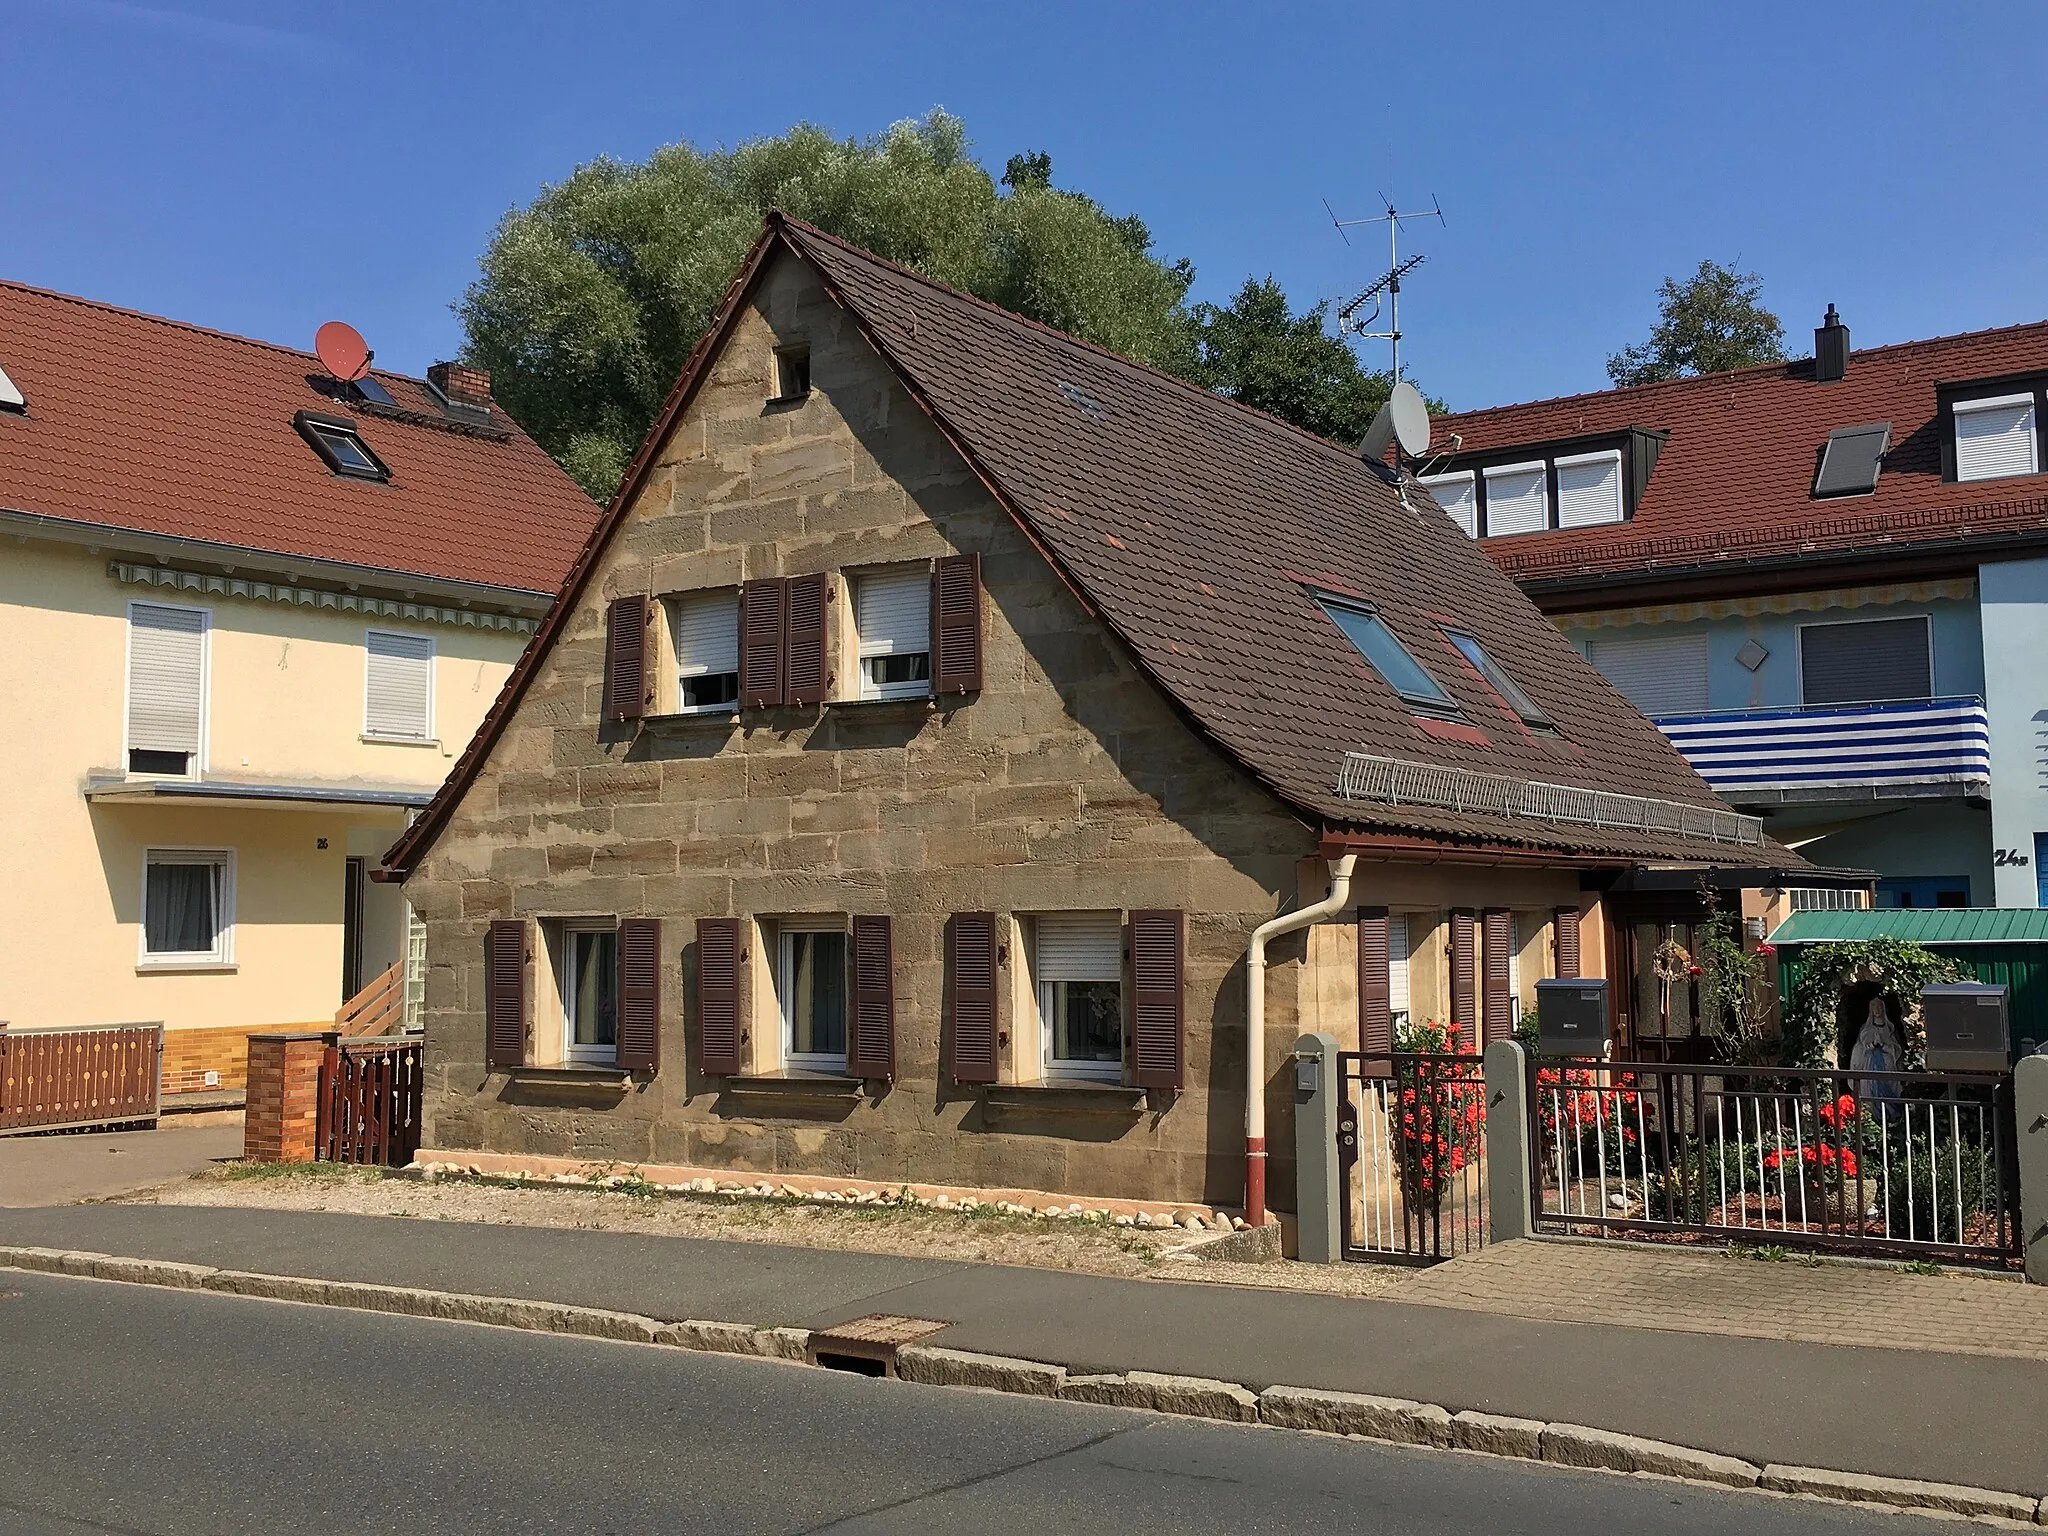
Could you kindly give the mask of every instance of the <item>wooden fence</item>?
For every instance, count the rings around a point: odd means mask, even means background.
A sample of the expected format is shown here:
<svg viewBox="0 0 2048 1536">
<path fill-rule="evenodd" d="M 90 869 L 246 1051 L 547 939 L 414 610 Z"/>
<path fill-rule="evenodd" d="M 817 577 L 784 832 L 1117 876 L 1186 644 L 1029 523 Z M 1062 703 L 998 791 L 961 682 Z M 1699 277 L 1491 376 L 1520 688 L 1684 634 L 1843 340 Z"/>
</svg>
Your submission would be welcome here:
<svg viewBox="0 0 2048 1536">
<path fill-rule="evenodd" d="M 335 1016 L 337 1030 L 343 1037 L 358 1038 L 394 1035 L 402 1029 L 405 1003 L 405 962 L 394 963 L 349 998 Z"/>
<path fill-rule="evenodd" d="M 158 1116 L 163 1029 L 161 1023 L 57 1029 L 0 1029 L 0 1135 L 154 1121 Z"/>
<path fill-rule="evenodd" d="M 410 1162 L 420 1146 L 423 1069 L 423 1044 L 418 1038 L 365 1040 L 337 1039 L 327 1046 L 321 1066 L 318 1099 L 317 1157 L 342 1163 L 402 1166 Z"/>
</svg>

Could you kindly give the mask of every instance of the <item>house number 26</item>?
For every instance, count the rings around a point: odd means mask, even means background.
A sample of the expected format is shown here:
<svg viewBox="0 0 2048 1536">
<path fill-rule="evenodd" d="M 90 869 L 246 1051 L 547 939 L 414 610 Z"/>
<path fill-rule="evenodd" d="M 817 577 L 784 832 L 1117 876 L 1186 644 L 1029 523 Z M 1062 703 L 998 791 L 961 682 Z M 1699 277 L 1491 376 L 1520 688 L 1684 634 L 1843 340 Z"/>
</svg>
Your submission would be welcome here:
<svg viewBox="0 0 2048 1536">
<path fill-rule="evenodd" d="M 2022 850 L 1999 848 L 1994 850 L 1994 866 L 1999 867 L 2026 867 L 2030 861 L 2029 856 Z"/>
</svg>

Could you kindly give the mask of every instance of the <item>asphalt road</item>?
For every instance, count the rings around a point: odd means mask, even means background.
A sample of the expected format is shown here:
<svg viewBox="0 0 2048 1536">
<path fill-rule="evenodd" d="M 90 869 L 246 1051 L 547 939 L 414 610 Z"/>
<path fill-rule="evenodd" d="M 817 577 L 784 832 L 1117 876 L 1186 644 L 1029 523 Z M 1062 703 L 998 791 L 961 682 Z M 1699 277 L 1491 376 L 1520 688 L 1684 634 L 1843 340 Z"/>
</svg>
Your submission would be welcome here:
<svg viewBox="0 0 2048 1536">
<path fill-rule="evenodd" d="M 1740 1533 L 1901 1532 L 1901 1518 L 1805 1502 L 1106 1409 L 881 1382 L 765 1362 L 22 1273 L 0 1274 L 0 1338 L 7 1340 L 6 1389 L 0 1392 L 0 1533 L 447 1532 L 1032 1532 L 1147 1530 L 1181 1532 L 1570 1533 L 1594 1531 Z"/>
</svg>

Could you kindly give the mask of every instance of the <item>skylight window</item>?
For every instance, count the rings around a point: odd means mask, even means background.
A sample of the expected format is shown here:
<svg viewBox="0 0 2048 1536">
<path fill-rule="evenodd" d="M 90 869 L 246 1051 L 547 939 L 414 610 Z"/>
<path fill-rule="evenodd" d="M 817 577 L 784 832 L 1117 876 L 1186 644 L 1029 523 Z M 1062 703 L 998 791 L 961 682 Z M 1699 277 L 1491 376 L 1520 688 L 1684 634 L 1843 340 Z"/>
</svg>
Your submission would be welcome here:
<svg viewBox="0 0 2048 1536">
<path fill-rule="evenodd" d="M 353 382 L 353 387 L 359 397 L 368 403 L 389 408 L 397 408 L 397 401 L 381 383 L 371 376 L 367 375 Z"/>
<path fill-rule="evenodd" d="M 1555 724 L 1549 716 L 1483 648 L 1475 638 L 1461 631 L 1445 628 L 1444 633 L 1451 643 L 1523 722 L 1533 729 L 1555 731 Z"/>
<path fill-rule="evenodd" d="M 1875 493 L 1883 458 L 1889 446 L 1889 423 L 1836 429 L 1831 433 L 1824 450 L 1812 493 L 1815 499 Z"/>
<path fill-rule="evenodd" d="M 0 368 L 0 409 L 19 414 L 26 414 L 26 405 L 25 396 L 4 370 Z"/>
<path fill-rule="evenodd" d="M 1437 712 L 1456 713 L 1458 708 L 1449 694 L 1425 669 L 1370 607 L 1319 594 L 1315 600 L 1371 665 L 1404 701 Z"/>
<path fill-rule="evenodd" d="M 383 481 L 389 478 L 389 470 L 362 439 L 352 419 L 301 411 L 294 417 L 294 426 L 337 475 Z"/>
</svg>

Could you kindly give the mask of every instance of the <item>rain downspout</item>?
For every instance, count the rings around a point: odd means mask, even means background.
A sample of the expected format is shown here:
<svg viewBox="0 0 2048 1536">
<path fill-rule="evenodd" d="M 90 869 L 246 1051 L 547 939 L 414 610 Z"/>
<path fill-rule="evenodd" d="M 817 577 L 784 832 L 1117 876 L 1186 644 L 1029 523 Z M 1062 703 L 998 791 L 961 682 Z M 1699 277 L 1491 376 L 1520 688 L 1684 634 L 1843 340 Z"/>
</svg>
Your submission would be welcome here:
<svg viewBox="0 0 2048 1536">
<path fill-rule="evenodd" d="M 1356 855 L 1346 854 L 1329 861 L 1330 891 L 1320 902 L 1271 919 L 1254 930 L 1247 953 L 1248 1021 L 1245 1124 L 1245 1221 L 1254 1228 L 1265 1224 L 1267 1156 L 1265 1114 L 1265 985 L 1266 945 L 1271 939 L 1311 925 L 1347 907 Z"/>
</svg>

